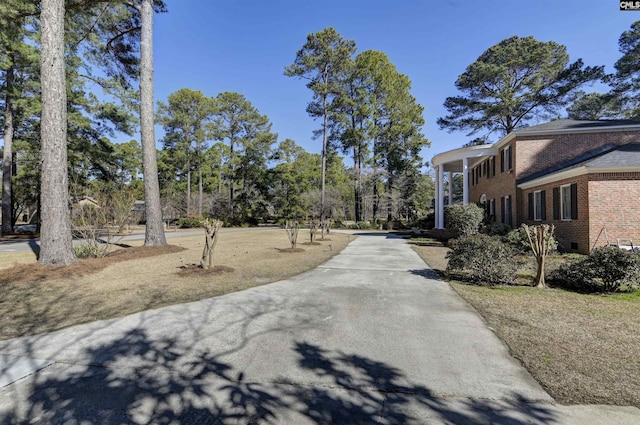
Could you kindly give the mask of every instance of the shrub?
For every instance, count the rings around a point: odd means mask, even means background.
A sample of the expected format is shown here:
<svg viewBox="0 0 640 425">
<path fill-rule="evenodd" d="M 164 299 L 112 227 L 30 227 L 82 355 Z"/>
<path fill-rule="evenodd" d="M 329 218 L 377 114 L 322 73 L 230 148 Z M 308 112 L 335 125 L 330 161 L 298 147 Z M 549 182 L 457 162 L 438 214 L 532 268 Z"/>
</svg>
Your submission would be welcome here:
<svg viewBox="0 0 640 425">
<path fill-rule="evenodd" d="M 106 243 L 102 246 L 92 243 L 77 245 L 73 247 L 74 252 L 77 258 L 83 259 L 90 258 L 101 258 L 105 257 L 107 253 L 107 249 L 108 245 Z"/>
<path fill-rule="evenodd" d="M 640 260 L 637 255 L 628 252 L 614 247 L 601 247 L 595 249 L 589 256 L 581 260 L 561 266 L 551 274 L 550 280 L 556 285 L 567 289 L 590 293 L 599 292 L 616 292 L 622 285 L 637 286 L 640 273 Z"/>
<path fill-rule="evenodd" d="M 483 228 L 483 232 L 491 236 L 497 235 L 498 236 L 506 236 L 511 230 L 512 232 L 512 227 L 506 224 L 502 223 L 492 222 L 493 223 L 486 224 Z"/>
<path fill-rule="evenodd" d="M 181 228 L 198 228 L 202 227 L 202 218 L 194 217 L 185 217 L 178 219 L 178 226 Z"/>
<path fill-rule="evenodd" d="M 425 216 L 421 218 L 417 219 L 412 222 L 410 227 L 416 227 L 420 229 L 433 229 L 435 226 L 435 215 L 434 213 L 430 213 Z"/>
<path fill-rule="evenodd" d="M 516 251 L 521 254 L 531 254 L 531 246 L 525 230 L 523 227 L 511 230 L 504 238 L 504 241 L 510 244 L 514 249 Z M 558 243 L 554 235 L 551 235 L 550 248 L 550 253 L 556 252 L 558 248 Z"/>
<path fill-rule="evenodd" d="M 470 280 L 477 283 L 488 284 L 512 283 L 517 268 L 517 264 L 512 247 L 501 241 L 498 237 L 481 234 L 463 237 L 449 241 L 450 251 L 447 255 L 448 260 L 447 271 L 467 271 Z"/>
<path fill-rule="evenodd" d="M 445 208 L 445 227 L 463 237 L 473 235 L 477 233 L 484 216 L 484 210 L 475 204 L 461 205 L 463 204 L 455 204 Z"/>
</svg>

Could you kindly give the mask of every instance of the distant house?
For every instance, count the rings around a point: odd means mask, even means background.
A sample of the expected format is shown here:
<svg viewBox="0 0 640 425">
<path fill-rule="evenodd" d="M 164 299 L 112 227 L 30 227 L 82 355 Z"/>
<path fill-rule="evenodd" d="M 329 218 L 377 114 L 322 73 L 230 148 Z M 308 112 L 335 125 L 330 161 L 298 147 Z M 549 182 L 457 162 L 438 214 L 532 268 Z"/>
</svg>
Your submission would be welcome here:
<svg viewBox="0 0 640 425">
<path fill-rule="evenodd" d="M 523 223 L 532 224 L 547 223 L 555 225 L 556 234 L 568 250 L 587 254 L 593 247 L 615 242 L 619 238 L 630 238 L 640 243 L 640 121 L 613 120 L 580 121 L 574 120 L 557 120 L 545 124 L 519 129 L 510 133 L 494 144 L 468 147 L 441 153 L 433 157 L 432 162 L 436 169 L 436 228 L 444 228 L 444 204 L 449 202 L 444 197 L 444 174 L 463 173 L 463 203 L 474 202 L 484 205 L 488 220 L 503 223 L 515 227 Z"/>
</svg>

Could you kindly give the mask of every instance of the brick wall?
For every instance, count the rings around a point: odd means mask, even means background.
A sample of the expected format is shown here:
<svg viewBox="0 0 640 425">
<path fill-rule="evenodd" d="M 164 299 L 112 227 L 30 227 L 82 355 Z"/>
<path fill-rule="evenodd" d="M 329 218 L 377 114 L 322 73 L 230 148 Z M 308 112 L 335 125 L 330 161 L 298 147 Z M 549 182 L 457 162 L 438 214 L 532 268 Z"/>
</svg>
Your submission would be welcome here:
<svg viewBox="0 0 640 425">
<path fill-rule="evenodd" d="M 596 239 L 604 227 L 610 242 L 615 244 L 617 238 L 631 238 L 634 243 L 640 245 L 640 173 L 609 173 L 605 174 L 593 174 L 589 176 L 589 194 L 590 200 L 589 204 L 590 226 L 590 245 L 602 246 L 607 244 L 604 232 L 603 231 L 596 243 Z"/>
<path fill-rule="evenodd" d="M 494 177 L 489 177 L 488 172 L 485 176 L 480 176 L 476 184 L 472 186 L 472 177 L 469 178 L 470 185 L 469 198 L 469 202 L 479 202 L 482 195 L 486 195 L 488 200 L 495 199 L 496 211 L 496 222 L 502 222 L 501 198 L 505 196 L 511 196 L 512 200 L 512 219 L 515 226 L 518 212 L 517 191 L 515 181 L 516 172 L 515 151 L 515 141 L 508 143 L 512 150 L 512 155 L 513 167 L 511 171 L 507 170 L 501 173 L 501 164 L 500 153 L 495 158 L 495 165 L 496 173 Z M 473 172 L 473 168 L 478 167 L 482 167 L 482 162 L 488 161 L 488 157 L 486 159 L 477 163 L 469 172 Z"/>
<path fill-rule="evenodd" d="M 569 179 L 560 180 L 556 182 L 539 186 L 521 191 L 521 213 L 519 217 L 519 223 L 525 223 L 530 225 L 541 224 L 553 224 L 555 227 L 555 235 L 562 244 L 563 248 L 569 251 L 584 253 L 588 253 L 590 249 L 590 221 L 589 198 L 589 185 L 588 176 L 587 174 Z M 577 199 L 578 215 L 577 219 L 568 220 L 554 219 L 553 200 L 553 188 L 565 185 L 575 184 L 577 184 Z M 545 190 L 546 216 L 546 221 L 536 221 L 528 219 L 529 203 L 529 194 L 539 190 Z M 578 249 L 571 249 L 573 243 Z"/>
<path fill-rule="evenodd" d="M 635 131 L 618 131 L 555 135 L 547 136 L 516 136 L 517 141 L 515 161 L 517 165 L 517 178 L 521 178 L 531 174 L 545 169 L 559 163 L 572 159 L 585 153 L 610 144 L 621 145 L 640 140 L 640 130 Z"/>
</svg>

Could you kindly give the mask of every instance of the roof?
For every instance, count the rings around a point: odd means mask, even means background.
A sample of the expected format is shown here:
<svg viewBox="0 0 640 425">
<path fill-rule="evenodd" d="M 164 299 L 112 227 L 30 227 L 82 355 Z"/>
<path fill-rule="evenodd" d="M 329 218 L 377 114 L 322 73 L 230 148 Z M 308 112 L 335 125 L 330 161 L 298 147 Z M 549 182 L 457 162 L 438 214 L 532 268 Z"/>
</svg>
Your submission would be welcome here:
<svg viewBox="0 0 640 425">
<path fill-rule="evenodd" d="M 523 133 L 547 131 L 554 131 L 571 130 L 591 128 L 601 128 L 625 126 L 631 126 L 640 125 L 640 120 L 615 119 L 589 120 L 558 119 L 550 122 L 538 125 L 520 128 L 515 130 L 514 132 L 519 134 Z"/>
<path fill-rule="evenodd" d="M 595 169 L 602 170 L 611 169 L 640 168 L 640 143 L 630 143 L 625 145 L 607 145 L 583 154 L 577 157 L 563 162 L 525 177 L 517 180 L 517 185 L 562 172 L 562 173 L 581 168 L 584 169 Z"/>
</svg>

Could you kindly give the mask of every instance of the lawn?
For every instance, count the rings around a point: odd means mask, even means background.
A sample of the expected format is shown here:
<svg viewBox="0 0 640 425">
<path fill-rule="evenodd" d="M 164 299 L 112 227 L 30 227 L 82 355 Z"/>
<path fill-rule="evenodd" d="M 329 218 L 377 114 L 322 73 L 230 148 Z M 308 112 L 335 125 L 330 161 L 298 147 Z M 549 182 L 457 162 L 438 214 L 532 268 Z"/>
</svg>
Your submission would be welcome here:
<svg viewBox="0 0 640 425">
<path fill-rule="evenodd" d="M 216 296 L 284 279 L 314 268 L 342 250 L 354 236 L 334 233 L 316 245 L 305 244 L 309 238 L 308 232 L 301 231 L 298 238 L 298 252 L 288 252 L 289 240 L 283 229 L 221 233 L 215 253 L 213 270 L 206 271 L 194 268 L 194 263 L 199 263 L 204 243 L 204 234 L 196 233 L 192 236 L 168 239 L 169 247 L 140 247 L 142 242 L 131 242 L 132 247 L 117 249 L 107 258 L 82 260 L 79 264 L 56 269 L 40 266 L 32 252 L 0 254 L 0 339 L 37 334 L 85 322 L 116 317 L 144 310 Z"/>
<path fill-rule="evenodd" d="M 594 295 L 579 294 L 557 289 L 539 289 L 521 286 L 513 287 L 503 286 L 491 287 L 475 286 L 452 281 L 451 286 L 484 317 L 487 322 L 508 345 L 512 353 L 558 402 L 568 404 L 604 404 L 640 406 L 640 294 Z M 446 248 L 434 242 L 413 246 L 420 256 L 434 269 L 441 271 L 446 268 Z"/>
</svg>

